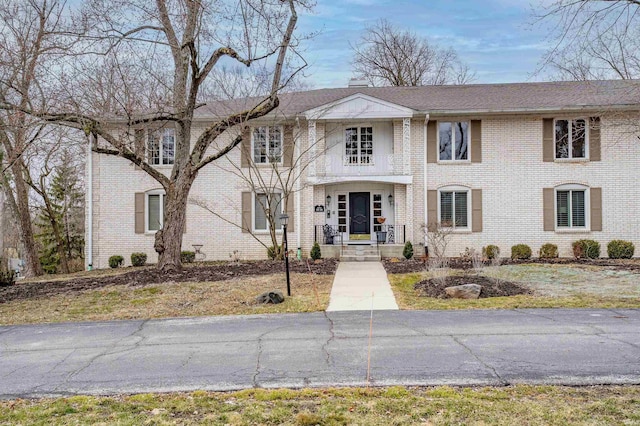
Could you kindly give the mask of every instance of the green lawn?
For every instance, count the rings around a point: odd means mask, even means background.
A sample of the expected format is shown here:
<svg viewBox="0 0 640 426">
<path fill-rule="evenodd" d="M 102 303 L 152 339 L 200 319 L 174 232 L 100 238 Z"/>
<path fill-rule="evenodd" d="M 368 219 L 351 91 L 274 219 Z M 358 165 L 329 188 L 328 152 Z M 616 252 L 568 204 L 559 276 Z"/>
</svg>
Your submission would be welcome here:
<svg viewBox="0 0 640 426">
<path fill-rule="evenodd" d="M 312 390 L 252 390 L 229 393 L 198 392 L 174 394 L 145 394 L 129 396 L 103 397 L 80 396 L 56 399 L 1 401 L 0 406 L 0 425 L 70 425 L 83 424 L 152 425 L 195 424 L 228 425 L 397 425 L 406 424 L 439 425 L 459 424 L 464 425 L 606 425 L 613 424 L 640 425 L 640 386 L 582 387 L 522 386 L 500 388 L 455 388 L 447 387 L 425 388 L 355 388 Z"/>
</svg>

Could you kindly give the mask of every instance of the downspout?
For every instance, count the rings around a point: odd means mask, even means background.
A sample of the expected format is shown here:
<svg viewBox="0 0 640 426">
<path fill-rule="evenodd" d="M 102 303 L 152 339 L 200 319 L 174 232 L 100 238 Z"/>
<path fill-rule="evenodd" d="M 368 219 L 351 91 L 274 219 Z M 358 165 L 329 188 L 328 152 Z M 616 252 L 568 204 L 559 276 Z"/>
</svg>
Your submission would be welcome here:
<svg viewBox="0 0 640 426">
<path fill-rule="evenodd" d="M 301 127 L 297 116 L 296 118 L 297 138 L 294 136 L 294 154 L 296 171 L 294 172 L 294 176 L 296 179 L 295 185 L 296 189 L 294 202 L 295 208 L 295 219 L 294 217 L 297 232 L 296 233 L 296 240 L 297 248 L 301 249 L 301 236 L 302 232 L 301 215 L 301 181 L 302 177 L 300 174 L 300 166 L 301 168 L 300 159 L 300 131 Z"/>
<path fill-rule="evenodd" d="M 93 270 L 93 164 L 92 157 L 93 155 L 92 150 L 93 142 L 95 139 L 95 133 L 88 136 L 87 169 L 87 192 L 86 202 L 88 206 L 87 210 L 86 245 L 86 258 L 87 270 Z"/>
<path fill-rule="evenodd" d="M 427 129 L 430 116 L 428 112 L 425 116 L 423 136 L 424 140 L 423 147 L 423 159 L 424 163 L 423 182 L 423 190 L 424 224 L 425 228 L 424 232 L 424 236 L 425 256 L 428 252 L 427 241 L 426 227 L 428 223 L 428 217 L 427 194 L 427 169 L 428 165 L 427 158 Z"/>
</svg>

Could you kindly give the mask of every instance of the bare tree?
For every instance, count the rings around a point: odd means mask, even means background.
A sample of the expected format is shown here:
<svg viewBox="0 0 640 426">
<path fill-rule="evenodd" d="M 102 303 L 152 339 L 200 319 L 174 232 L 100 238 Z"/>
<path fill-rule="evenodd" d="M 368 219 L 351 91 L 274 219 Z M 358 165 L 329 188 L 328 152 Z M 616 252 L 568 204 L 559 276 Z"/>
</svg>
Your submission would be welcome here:
<svg viewBox="0 0 640 426">
<path fill-rule="evenodd" d="M 628 79 L 640 78 L 640 16 L 640 0 L 557 0 L 546 6 L 540 6 L 536 14 L 539 23 L 551 23 L 550 37 L 553 41 L 553 47 L 546 53 L 543 64 L 557 71 L 556 77 L 565 80 Z"/>
<path fill-rule="evenodd" d="M 457 84 L 463 84 L 472 81 L 475 76 L 466 65 L 460 61 L 456 52 L 451 48 L 443 48 L 434 44 L 412 32 L 399 29 L 386 20 L 382 19 L 366 29 L 357 45 L 351 47 L 355 56 L 353 63 L 353 70 L 358 76 L 367 80 L 373 85 L 410 86 Z"/>
<path fill-rule="evenodd" d="M 29 182 L 31 178 L 25 155 L 31 145 L 38 142 L 46 132 L 46 128 L 41 121 L 30 116 L 24 112 L 35 107 L 41 107 L 47 98 L 43 84 L 46 78 L 42 72 L 42 64 L 52 56 L 64 50 L 67 46 L 55 40 L 53 34 L 59 31 L 63 9 L 58 0 L 27 0 L 18 2 L 1 1 L 0 6 L 0 18 L 3 23 L 0 33 L 0 103 L 15 107 L 0 111 L 0 141 L 3 153 L 1 165 L 2 188 L 18 225 L 25 266 L 25 276 L 41 275 L 43 271 L 38 258 L 32 224 L 32 217 L 29 202 Z"/>
<path fill-rule="evenodd" d="M 121 0 L 113 2 L 86 1 L 76 28 L 84 41 L 78 54 L 85 53 L 85 58 L 75 57 L 66 63 L 65 74 L 61 79 L 68 88 L 64 101 L 54 109 L 38 109 L 28 106 L 4 105 L 47 121 L 82 130 L 94 140 L 92 151 L 101 154 L 121 157 L 136 165 L 159 183 L 165 191 L 164 227 L 156 233 L 154 247 L 159 255 L 158 268 L 166 271 L 180 268 L 180 255 L 186 206 L 191 186 L 202 168 L 223 157 L 242 141 L 242 134 L 228 138 L 230 128 L 246 127 L 247 121 L 264 116 L 279 106 L 278 93 L 287 82 L 283 76 L 292 76 L 295 72 L 284 72 L 291 64 L 289 52 L 295 53 L 296 40 L 293 36 L 297 21 L 297 6 L 308 7 L 306 0 L 230 0 L 226 1 L 160 0 Z M 199 134 L 191 146 L 194 113 L 201 105 L 202 91 L 215 68 L 228 60 L 247 66 L 266 62 L 272 71 L 268 93 L 250 105 L 220 115 Z M 162 126 L 175 129 L 175 149 L 172 172 L 167 176 L 147 162 L 144 146 L 138 146 L 137 130 Z M 111 98 L 109 115 L 96 99 L 96 78 L 86 70 L 100 71 L 101 62 L 111 62 L 109 75 L 103 79 L 106 84 L 99 95 Z"/>
<path fill-rule="evenodd" d="M 275 258 L 282 258 L 285 249 L 279 240 L 281 226 L 280 215 L 287 212 L 292 204 L 295 194 L 306 188 L 303 178 L 310 164 L 325 153 L 324 144 L 327 136 L 305 146 L 298 145 L 300 128 L 296 126 L 275 120 L 271 126 L 254 127 L 254 140 L 264 140 L 264 144 L 255 146 L 252 153 L 250 144 L 246 143 L 241 147 L 245 165 L 230 161 L 217 163 L 218 167 L 239 178 L 243 185 L 255 195 L 256 210 L 263 214 L 270 245 L 266 244 L 262 235 L 255 232 L 251 223 L 245 223 L 219 213 L 220 209 L 203 199 L 191 198 L 190 202 L 203 208 L 223 221 L 247 232 L 259 243 Z M 268 136 L 265 132 L 282 132 L 282 146 L 270 147 Z M 233 208 L 238 209 L 237 200 L 221 200 Z M 246 133 L 242 140 L 251 140 L 250 136 Z"/>
</svg>

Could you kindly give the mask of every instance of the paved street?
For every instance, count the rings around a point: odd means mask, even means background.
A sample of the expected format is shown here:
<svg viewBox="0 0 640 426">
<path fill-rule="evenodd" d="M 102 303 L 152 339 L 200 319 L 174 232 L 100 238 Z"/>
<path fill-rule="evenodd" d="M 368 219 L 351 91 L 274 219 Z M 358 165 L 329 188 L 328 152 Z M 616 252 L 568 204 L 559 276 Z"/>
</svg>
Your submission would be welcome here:
<svg viewBox="0 0 640 426">
<path fill-rule="evenodd" d="M 370 312 L 332 312 L 326 313 L 158 320 L 0 327 L 0 396 L 4 398 L 85 393 L 102 394 L 203 389 L 226 390 L 255 387 L 286 387 L 352 385 L 366 385 Z M 609 383 L 640 384 L 640 310 L 540 310 L 445 311 L 374 311 L 371 353 L 371 380 L 373 385 L 500 385 L 514 383 L 590 384 Z"/>
</svg>

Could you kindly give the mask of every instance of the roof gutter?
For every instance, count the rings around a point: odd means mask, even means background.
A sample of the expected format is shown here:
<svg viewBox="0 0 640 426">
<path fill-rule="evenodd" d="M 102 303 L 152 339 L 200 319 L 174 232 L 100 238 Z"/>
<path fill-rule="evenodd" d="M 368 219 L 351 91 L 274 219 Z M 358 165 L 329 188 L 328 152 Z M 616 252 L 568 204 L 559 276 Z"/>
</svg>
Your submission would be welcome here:
<svg viewBox="0 0 640 426">
<path fill-rule="evenodd" d="M 570 112 L 593 111 L 640 111 L 640 103 L 638 104 L 610 105 L 611 106 L 599 105 L 589 105 L 564 107 L 526 108 L 496 109 L 476 109 L 454 110 L 438 110 L 432 109 L 428 111 L 420 111 L 416 115 L 460 115 L 483 114 L 489 115 L 493 114 L 497 115 L 525 113 L 557 113 Z"/>
</svg>

